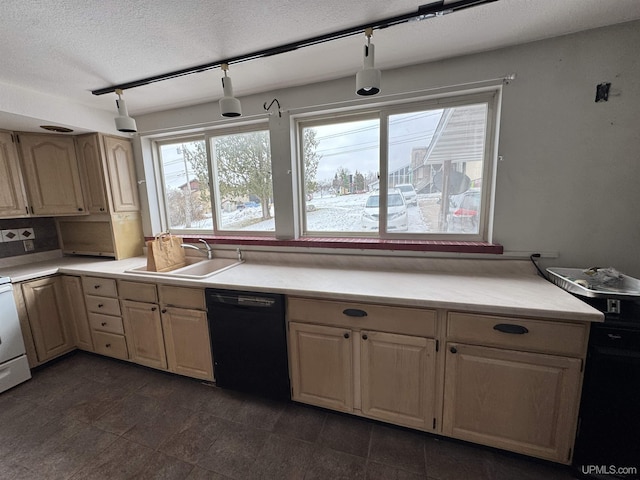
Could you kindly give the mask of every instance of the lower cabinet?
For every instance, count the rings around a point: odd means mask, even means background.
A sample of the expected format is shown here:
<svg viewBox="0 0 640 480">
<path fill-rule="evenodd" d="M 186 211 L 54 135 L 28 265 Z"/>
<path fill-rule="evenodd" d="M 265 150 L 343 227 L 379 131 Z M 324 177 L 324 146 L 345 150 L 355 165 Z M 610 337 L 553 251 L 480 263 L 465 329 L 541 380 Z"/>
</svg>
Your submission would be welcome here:
<svg viewBox="0 0 640 480">
<path fill-rule="evenodd" d="M 166 369 L 167 365 L 160 314 L 158 305 L 127 300 L 121 301 L 125 333 L 130 359 L 139 364 L 161 369 Z"/>
<path fill-rule="evenodd" d="M 93 341 L 91 335 L 83 293 L 82 284 L 80 277 L 65 275 L 62 278 L 62 283 L 65 295 L 69 323 L 73 336 L 75 345 L 82 350 L 93 351 Z"/>
<path fill-rule="evenodd" d="M 75 346 L 73 338 L 65 320 L 67 312 L 65 301 L 65 295 L 61 276 L 54 276 L 22 283 L 21 288 L 28 320 L 37 358 L 37 365 L 53 358 L 73 350 Z M 31 359 L 29 364 L 36 364 Z"/>
<path fill-rule="evenodd" d="M 443 433 L 453 437 L 565 463 L 570 460 L 576 414 L 578 405 L 581 380 L 581 359 L 451 343 L 447 345 L 444 401 Z"/>
<path fill-rule="evenodd" d="M 319 301 L 289 298 L 289 342 L 290 368 L 293 400 L 377 419 L 391 423 L 429 431 L 435 430 L 436 354 L 436 340 L 425 335 L 435 335 L 435 312 L 428 310 Z M 293 319 L 322 322 L 326 325 L 301 322 Z M 387 332 L 377 330 L 387 328 Z M 395 330 L 401 333 L 388 333 Z"/>
</svg>

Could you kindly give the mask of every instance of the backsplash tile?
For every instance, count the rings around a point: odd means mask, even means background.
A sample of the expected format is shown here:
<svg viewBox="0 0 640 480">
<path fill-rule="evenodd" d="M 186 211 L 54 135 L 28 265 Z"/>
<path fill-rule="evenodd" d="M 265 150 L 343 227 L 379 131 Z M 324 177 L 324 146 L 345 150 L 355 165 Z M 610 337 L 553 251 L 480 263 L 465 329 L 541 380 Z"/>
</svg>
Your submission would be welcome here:
<svg viewBox="0 0 640 480">
<path fill-rule="evenodd" d="M 0 242 L 0 258 L 4 258 L 32 254 L 47 251 L 56 250 L 60 248 L 54 219 L 49 217 L 36 218 L 0 219 L 0 230 L 2 234 L 2 242 Z M 33 251 L 25 252 L 23 241 L 27 239 L 32 240 L 35 247 Z"/>
</svg>

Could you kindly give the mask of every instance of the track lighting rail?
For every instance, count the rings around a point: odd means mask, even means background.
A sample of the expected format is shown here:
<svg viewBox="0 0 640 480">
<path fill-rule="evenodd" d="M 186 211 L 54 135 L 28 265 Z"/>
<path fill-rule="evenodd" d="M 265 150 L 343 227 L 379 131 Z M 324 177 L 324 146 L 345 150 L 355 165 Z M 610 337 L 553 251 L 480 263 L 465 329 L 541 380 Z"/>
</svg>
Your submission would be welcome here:
<svg viewBox="0 0 640 480">
<path fill-rule="evenodd" d="M 125 90 L 179 77 L 209 70 L 219 67 L 223 64 L 233 64 L 280 54 L 306 47 L 362 33 L 368 28 L 381 29 L 415 20 L 422 20 L 480 5 L 497 1 L 498 0 L 460 0 L 456 1 L 441 0 L 420 6 L 416 11 L 352 27 L 275 47 L 269 48 L 246 54 L 174 71 L 120 84 L 98 89 L 92 91 L 92 95 L 102 95 L 112 93 L 118 90 Z"/>
</svg>

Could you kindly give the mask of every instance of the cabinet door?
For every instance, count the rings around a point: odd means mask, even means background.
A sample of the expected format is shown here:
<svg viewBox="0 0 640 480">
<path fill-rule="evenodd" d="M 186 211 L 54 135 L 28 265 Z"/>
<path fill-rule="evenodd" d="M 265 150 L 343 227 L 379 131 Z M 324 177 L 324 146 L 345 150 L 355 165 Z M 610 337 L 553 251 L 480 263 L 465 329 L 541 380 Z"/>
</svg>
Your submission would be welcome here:
<svg viewBox="0 0 640 480">
<path fill-rule="evenodd" d="M 68 318 L 75 342 L 76 347 L 84 350 L 93 351 L 93 344 L 85 304 L 81 281 L 79 277 L 65 275 L 61 278 L 65 296 Z"/>
<path fill-rule="evenodd" d="M 104 144 L 109 180 L 114 212 L 126 212 L 139 211 L 140 208 L 132 146 L 130 141 L 126 139 L 116 137 L 104 136 Z"/>
<path fill-rule="evenodd" d="M 213 365 L 207 315 L 204 311 L 167 307 L 162 309 L 162 321 L 165 345 L 169 371 L 191 377 L 209 380 L 213 380 Z"/>
<path fill-rule="evenodd" d="M 353 352 L 352 333 L 349 329 L 304 324 L 289 322 L 289 329 L 290 365 L 292 388 L 292 399 L 298 401 L 347 412 L 353 411 Z"/>
<path fill-rule="evenodd" d="M 24 166 L 24 173 L 32 211 L 35 215 L 61 215 L 82 214 L 86 213 L 75 151 L 75 145 L 73 137 L 31 134 L 20 134 L 19 140 Z"/>
<path fill-rule="evenodd" d="M 443 433 L 458 438 L 568 464 L 574 437 L 579 395 L 581 360 L 549 355 L 528 353 L 460 344 L 448 344 L 446 355 Z"/>
<path fill-rule="evenodd" d="M 76 137 L 78 159 L 81 176 L 85 183 L 85 195 L 86 205 L 89 212 L 95 214 L 106 213 L 109 211 L 108 206 L 108 200 L 104 172 L 103 157 L 98 134 L 89 134 Z"/>
<path fill-rule="evenodd" d="M 363 331 L 358 334 L 361 340 L 361 373 L 362 413 L 367 416 L 396 424 L 423 429 L 433 429 L 435 392 L 435 340 L 420 337 Z"/>
<path fill-rule="evenodd" d="M 122 300 L 122 307 L 126 341 L 131 360 L 140 364 L 166 370 L 167 366 L 160 314 L 157 304 L 153 304 Z"/>
<path fill-rule="evenodd" d="M 64 293 L 60 277 L 51 277 L 39 280 L 23 283 L 22 290 L 28 317 L 39 362 L 43 362 L 74 349 L 73 340 L 65 321 Z"/>
<path fill-rule="evenodd" d="M 4 132 L 0 132 L 0 218 L 17 217 L 22 217 L 27 216 L 25 192 L 22 182 L 17 153 L 11 134 Z"/>
</svg>

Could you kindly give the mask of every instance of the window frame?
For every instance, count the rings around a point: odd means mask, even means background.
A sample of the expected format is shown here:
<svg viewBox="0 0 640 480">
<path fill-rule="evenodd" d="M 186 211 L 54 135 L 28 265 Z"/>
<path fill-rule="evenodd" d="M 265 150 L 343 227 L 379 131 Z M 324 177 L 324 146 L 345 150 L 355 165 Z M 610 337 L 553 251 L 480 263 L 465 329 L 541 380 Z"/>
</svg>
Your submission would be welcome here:
<svg viewBox="0 0 640 480">
<path fill-rule="evenodd" d="M 492 204 L 495 187 L 495 147 L 497 143 L 497 131 L 500 94 L 500 88 L 493 87 L 482 91 L 450 93 L 435 97 L 384 103 L 373 109 L 369 106 L 339 111 L 316 112 L 291 118 L 295 123 L 297 145 L 296 149 L 297 155 L 295 159 L 298 175 L 297 181 L 298 187 L 294 193 L 298 203 L 300 233 L 299 238 L 320 238 L 324 237 L 351 238 L 377 238 L 383 240 L 392 240 L 484 242 L 491 242 L 490 235 Z M 447 233 L 391 232 L 387 231 L 388 202 L 387 198 L 389 178 L 388 152 L 389 142 L 389 117 L 396 114 L 448 108 L 475 104 L 487 104 L 482 173 L 483 171 L 483 186 L 481 192 L 481 206 L 477 233 Z M 364 119 L 367 115 L 371 118 L 380 118 L 379 165 L 380 196 L 379 219 L 379 227 L 377 232 L 308 232 L 306 228 L 306 197 L 304 193 L 303 128 L 312 125 L 324 125 L 338 123 L 344 119 Z"/>
</svg>

